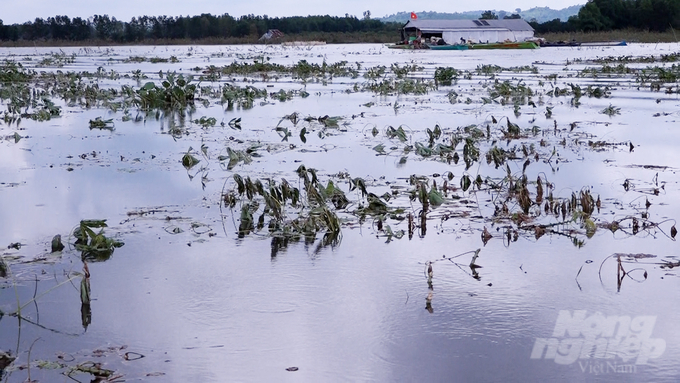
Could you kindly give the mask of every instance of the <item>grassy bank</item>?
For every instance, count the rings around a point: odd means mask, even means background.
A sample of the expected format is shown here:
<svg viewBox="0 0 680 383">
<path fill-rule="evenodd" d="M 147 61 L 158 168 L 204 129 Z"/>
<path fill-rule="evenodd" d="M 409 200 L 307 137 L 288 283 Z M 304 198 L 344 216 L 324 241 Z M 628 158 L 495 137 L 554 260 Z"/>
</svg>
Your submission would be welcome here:
<svg viewBox="0 0 680 383">
<path fill-rule="evenodd" d="M 210 38 L 191 40 L 193 39 L 161 39 L 147 40 L 132 42 L 120 42 L 108 40 L 93 39 L 81 41 L 61 40 L 36 40 L 0 41 L 0 47 L 45 47 L 96 46 L 145 45 L 227 45 L 250 44 L 263 43 L 258 40 L 259 36 L 249 36 L 241 38 Z M 269 43 L 276 43 L 298 41 L 324 41 L 329 44 L 346 43 L 381 43 L 396 42 L 399 38 L 399 31 L 392 32 L 367 32 L 333 33 L 320 32 L 296 34 L 287 35 L 282 38 L 274 40 Z"/>
<path fill-rule="evenodd" d="M 169 39 L 147 40 L 132 42 L 120 42 L 108 40 L 99 40 L 95 39 L 81 41 L 59 40 L 36 40 L 0 41 L 0 47 L 54 47 L 87 46 L 154 45 L 223 45 L 256 44 L 261 43 L 256 35 L 240 38 L 210 38 L 193 40 L 189 39 Z M 536 37 L 544 38 L 548 41 L 568 41 L 575 40 L 581 42 L 614 41 L 624 40 L 628 42 L 649 43 L 672 42 L 680 42 L 680 31 L 676 32 L 672 31 L 662 33 L 633 30 L 617 30 L 619 31 L 556 33 L 536 34 Z M 269 42 L 274 44 L 283 42 L 302 41 L 324 41 L 329 44 L 368 43 L 389 43 L 396 42 L 399 38 L 399 31 L 392 32 L 366 32 L 334 33 L 318 32 L 286 35 L 282 38 Z"/>
</svg>

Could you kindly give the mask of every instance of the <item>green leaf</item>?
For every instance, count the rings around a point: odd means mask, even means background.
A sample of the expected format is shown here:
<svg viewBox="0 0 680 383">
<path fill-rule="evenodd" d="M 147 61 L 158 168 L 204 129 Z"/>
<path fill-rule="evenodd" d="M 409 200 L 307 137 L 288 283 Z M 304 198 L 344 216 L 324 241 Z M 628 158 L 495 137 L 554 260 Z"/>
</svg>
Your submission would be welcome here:
<svg viewBox="0 0 680 383">
<path fill-rule="evenodd" d="M 302 130 L 300 132 L 300 138 L 303 143 L 306 143 L 307 139 L 306 139 L 305 135 L 307 132 L 306 128 L 302 128 Z"/>
<path fill-rule="evenodd" d="M 200 162 L 200 160 L 188 153 L 187 153 L 183 156 L 182 160 L 182 164 L 186 169 L 190 169 L 194 166 Z"/>
<path fill-rule="evenodd" d="M 444 198 L 442 194 L 437 190 L 433 187 L 428 194 L 428 198 L 431 206 L 438 206 L 444 203 Z"/>
<path fill-rule="evenodd" d="M 463 191 L 467 191 L 471 185 L 471 181 L 468 175 L 464 175 L 461 179 L 460 184 Z"/>
</svg>

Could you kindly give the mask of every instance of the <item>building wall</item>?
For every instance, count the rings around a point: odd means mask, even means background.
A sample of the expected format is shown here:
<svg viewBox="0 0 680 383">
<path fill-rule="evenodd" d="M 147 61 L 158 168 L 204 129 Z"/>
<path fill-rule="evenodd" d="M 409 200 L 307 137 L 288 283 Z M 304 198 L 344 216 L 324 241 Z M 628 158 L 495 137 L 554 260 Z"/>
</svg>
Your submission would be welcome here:
<svg viewBox="0 0 680 383">
<path fill-rule="evenodd" d="M 499 30 L 475 30 L 467 29 L 469 30 L 447 31 L 443 31 L 442 37 L 447 44 L 455 44 L 460 42 L 461 37 L 466 40 L 470 40 L 474 42 L 502 42 L 507 40 L 514 41 L 523 41 L 527 39 L 533 38 L 533 31 L 521 31 Z"/>
</svg>

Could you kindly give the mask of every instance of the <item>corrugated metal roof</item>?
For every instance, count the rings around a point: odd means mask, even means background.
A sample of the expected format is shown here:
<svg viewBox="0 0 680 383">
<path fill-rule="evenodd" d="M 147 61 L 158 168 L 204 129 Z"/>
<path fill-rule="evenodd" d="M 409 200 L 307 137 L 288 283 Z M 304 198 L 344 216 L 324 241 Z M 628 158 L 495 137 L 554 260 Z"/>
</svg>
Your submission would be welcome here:
<svg viewBox="0 0 680 383">
<path fill-rule="evenodd" d="M 514 31 L 533 31 L 533 29 L 525 20 L 519 19 L 478 20 L 417 20 L 409 20 L 407 24 L 404 25 L 404 28 L 416 28 L 425 31 L 439 31 L 465 29 L 506 29 Z M 485 26 L 483 22 L 490 24 Z"/>
</svg>

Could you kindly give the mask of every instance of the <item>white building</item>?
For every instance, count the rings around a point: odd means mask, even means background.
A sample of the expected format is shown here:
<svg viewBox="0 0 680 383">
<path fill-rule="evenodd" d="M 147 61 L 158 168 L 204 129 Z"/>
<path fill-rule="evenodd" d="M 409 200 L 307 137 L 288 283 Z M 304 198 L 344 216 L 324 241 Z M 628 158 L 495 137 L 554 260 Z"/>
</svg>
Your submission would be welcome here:
<svg viewBox="0 0 680 383">
<path fill-rule="evenodd" d="M 521 19 L 459 20 L 422 20 L 416 19 L 407 21 L 402 30 L 403 40 L 408 36 L 416 36 L 419 30 L 424 38 L 435 37 L 443 38 L 446 43 L 453 44 L 460 42 L 461 38 L 467 41 L 483 42 L 523 41 L 534 38 L 534 29 L 525 21 Z"/>
</svg>

